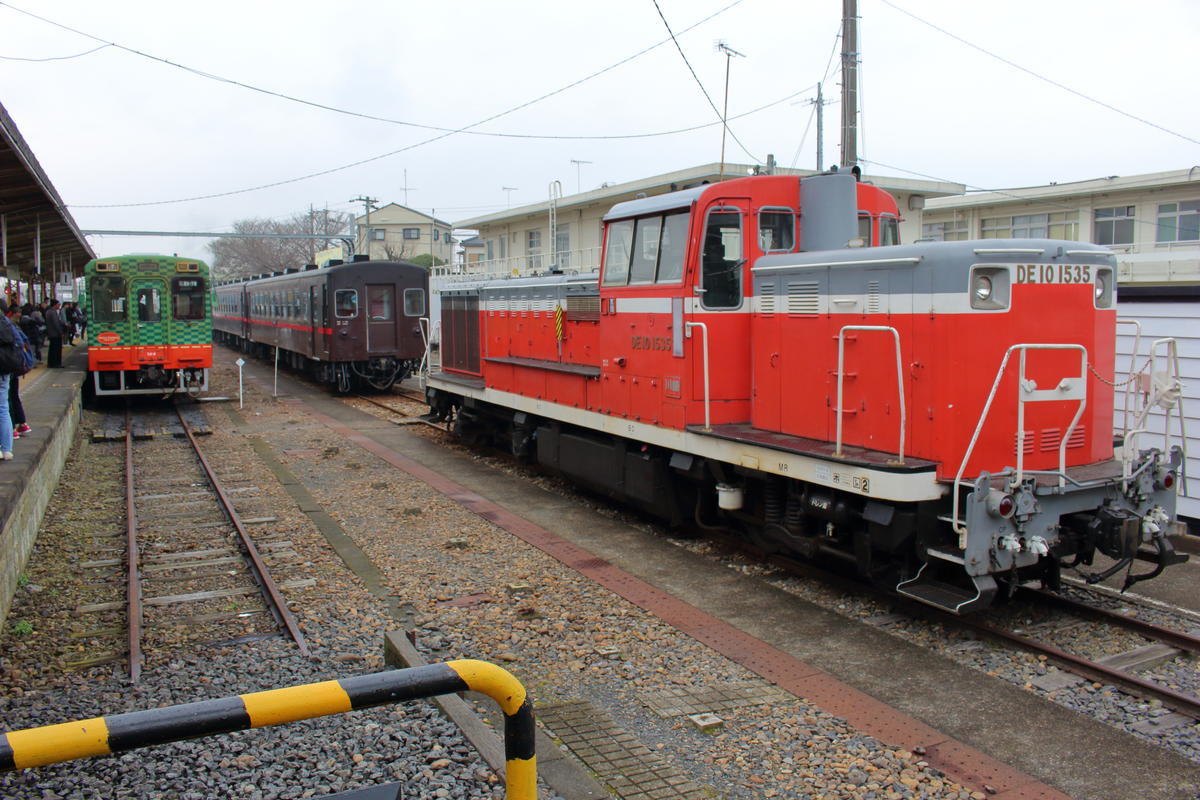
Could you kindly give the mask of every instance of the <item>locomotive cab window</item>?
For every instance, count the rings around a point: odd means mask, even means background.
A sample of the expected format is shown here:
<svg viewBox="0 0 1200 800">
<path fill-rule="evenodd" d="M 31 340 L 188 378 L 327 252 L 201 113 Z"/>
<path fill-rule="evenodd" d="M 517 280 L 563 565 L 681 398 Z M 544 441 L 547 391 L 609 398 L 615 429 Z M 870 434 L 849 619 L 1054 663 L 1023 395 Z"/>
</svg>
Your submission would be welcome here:
<svg viewBox="0 0 1200 800">
<path fill-rule="evenodd" d="M 161 313 L 161 304 L 160 292 L 157 287 L 145 287 L 138 289 L 136 298 L 137 312 L 137 318 L 139 322 L 160 322 L 162 318 Z"/>
<path fill-rule="evenodd" d="M 879 244 L 883 246 L 900 245 L 899 226 L 899 221 L 897 217 L 886 215 L 882 215 L 879 219 L 880 240 Z"/>
<path fill-rule="evenodd" d="M 862 240 L 863 246 L 874 246 L 875 242 L 872 233 L 872 219 L 869 214 L 860 212 L 858 218 L 858 238 Z"/>
<path fill-rule="evenodd" d="M 172 280 L 172 291 L 173 313 L 174 318 L 178 320 L 200 320 L 205 318 L 205 283 L 203 278 L 197 277 L 177 277 Z"/>
<path fill-rule="evenodd" d="M 742 248 L 741 214 L 736 210 L 721 210 L 709 214 L 706 226 L 702 258 L 702 305 L 707 308 L 736 308 L 742 304 L 741 282 L 741 267 L 744 263 Z"/>
<path fill-rule="evenodd" d="M 425 296 L 423 290 L 416 288 L 409 288 L 404 290 L 403 300 L 404 304 L 404 312 L 406 316 L 415 317 L 422 317 L 425 313 Z"/>
<path fill-rule="evenodd" d="M 93 319 L 98 322 L 122 322 L 126 320 L 126 284 L 125 279 L 117 276 L 97 276 L 92 279 L 90 289 Z"/>
<path fill-rule="evenodd" d="M 335 291 L 335 313 L 338 318 L 352 318 L 357 316 L 358 312 L 358 300 L 357 291 L 352 289 L 343 289 Z"/>
<path fill-rule="evenodd" d="M 629 277 L 629 284 L 642 284 L 654 282 L 661 234 L 662 217 L 650 217 L 637 220 Z"/>
<path fill-rule="evenodd" d="M 625 285 L 629 277 L 630 258 L 633 246 L 634 220 L 623 220 L 608 225 L 604 270 L 604 285 Z"/>
<path fill-rule="evenodd" d="M 789 252 L 793 250 L 795 242 L 795 219 L 794 212 L 790 209 L 760 210 L 758 231 L 759 239 L 759 248 L 763 253 L 780 252 Z"/>
</svg>

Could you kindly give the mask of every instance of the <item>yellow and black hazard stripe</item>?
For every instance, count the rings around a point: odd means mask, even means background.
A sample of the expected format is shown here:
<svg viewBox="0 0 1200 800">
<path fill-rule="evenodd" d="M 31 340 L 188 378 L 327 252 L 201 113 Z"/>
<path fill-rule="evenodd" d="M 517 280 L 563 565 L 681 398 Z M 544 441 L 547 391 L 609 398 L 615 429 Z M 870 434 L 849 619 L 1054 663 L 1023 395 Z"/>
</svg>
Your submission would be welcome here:
<svg viewBox="0 0 1200 800">
<path fill-rule="evenodd" d="M 187 704 L 76 721 L 0 734 L 0 771 L 10 771 L 220 733 L 274 725 L 358 709 L 469 690 L 485 694 L 497 701 L 505 715 L 506 797 L 510 800 L 536 799 L 536 766 L 532 706 L 521 683 L 503 668 L 483 661 L 461 660 L 444 663 L 259 692 Z"/>
</svg>

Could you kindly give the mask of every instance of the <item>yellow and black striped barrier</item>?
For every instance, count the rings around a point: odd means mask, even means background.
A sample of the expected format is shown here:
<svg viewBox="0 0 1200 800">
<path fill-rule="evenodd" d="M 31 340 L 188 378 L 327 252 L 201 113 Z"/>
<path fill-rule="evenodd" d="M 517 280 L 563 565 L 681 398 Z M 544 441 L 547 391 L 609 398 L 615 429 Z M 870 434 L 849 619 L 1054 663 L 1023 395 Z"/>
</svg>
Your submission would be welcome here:
<svg viewBox="0 0 1200 800">
<path fill-rule="evenodd" d="M 457 660 L 443 663 L 252 693 L 217 699 L 58 724 L 0 734 L 0 771 L 10 771 L 238 730 L 263 727 L 381 705 L 470 690 L 488 695 L 499 704 L 505 716 L 506 800 L 536 800 L 536 765 L 532 706 L 521 683 L 505 669 L 479 660 Z"/>
</svg>

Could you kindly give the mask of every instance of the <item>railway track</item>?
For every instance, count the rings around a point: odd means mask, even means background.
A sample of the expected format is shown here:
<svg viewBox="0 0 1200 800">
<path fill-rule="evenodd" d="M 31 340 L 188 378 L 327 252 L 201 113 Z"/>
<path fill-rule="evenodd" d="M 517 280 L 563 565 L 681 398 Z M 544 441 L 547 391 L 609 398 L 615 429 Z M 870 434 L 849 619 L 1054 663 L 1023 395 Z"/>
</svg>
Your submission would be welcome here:
<svg viewBox="0 0 1200 800">
<path fill-rule="evenodd" d="M 401 409 L 372 397 L 360 394 L 354 397 L 359 400 L 382 409 L 401 416 L 403 421 L 397 424 L 421 424 L 442 431 L 447 429 L 445 423 L 441 424 L 424 418 L 420 416 L 412 416 L 407 410 Z M 412 390 L 404 389 L 397 391 L 393 390 L 393 395 L 405 400 L 416 402 L 425 405 L 425 399 L 423 395 Z"/>
<path fill-rule="evenodd" d="M 1037 603 L 1053 605 L 1073 615 L 1124 629 L 1161 646 L 1157 650 L 1146 644 L 1132 650 L 1110 654 L 1101 658 L 1090 658 L 1004 625 L 991 622 L 981 617 L 949 615 L 915 603 L 901 600 L 863 583 L 807 562 L 762 552 L 718 533 L 713 538 L 797 576 L 816 579 L 849 593 L 869 593 L 902 609 L 906 614 L 937 621 L 946 626 L 968 631 L 1043 656 L 1061 669 L 1087 680 L 1110 684 L 1133 696 L 1149 700 L 1156 700 L 1184 717 L 1200 721 L 1200 697 L 1170 687 L 1138 675 L 1135 671 L 1153 662 L 1171 659 L 1182 653 L 1200 654 L 1200 638 L 1197 634 L 1170 628 L 1044 590 L 1022 589 L 1022 593 Z"/>
<path fill-rule="evenodd" d="M 125 598 L 79 607 L 81 614 L 113 614 L 121 608 L 125 613 L 125 642 L 118 652 L 89 656 L 75 665 L 79 667 L 126 658 L 130 680 L 138 681 L 145 665 L 147 650 L 169 652 L 181 647 L 227 645 L 283 635 L 295 642 L 302 654 L 309 652 L 298 623 L 280 590 L 307 584 L 311 579 L 279 584 L 272 575 L 267 560 L 280 564 L 299 557 L 287 541 L 275 541 L 259 546 L 250 535 L 248 525 L 271 521 L 274 517 L 242 518 L 232 499 L 254 493 L 253 486 L 227 487 L 198 443 L 196 427 L 206 427 L 198 410 L 186 412 L 176 405 L 171 413 L 159 409 L 133 417 L 127 409 L 122 434 L 125 468 L 125 509 L 124 558 L 100 559 L 80 565 L 88 570 L 123 568 Z M 108 438 L 115 438 L 111 415 L 104 423 Z M 81 634 L 91 638 L 105 632 L 102 628 Z"/>
</svg>

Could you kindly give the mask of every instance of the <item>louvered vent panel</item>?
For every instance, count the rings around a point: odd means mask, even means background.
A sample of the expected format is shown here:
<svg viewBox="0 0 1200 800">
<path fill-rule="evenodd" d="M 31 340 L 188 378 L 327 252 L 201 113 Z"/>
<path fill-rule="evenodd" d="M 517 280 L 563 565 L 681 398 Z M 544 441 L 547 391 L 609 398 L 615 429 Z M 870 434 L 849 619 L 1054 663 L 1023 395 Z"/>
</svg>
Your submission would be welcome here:
<svg viewBox="0 0 1200 800">
<path fill-rule="evenodd" d="M 567 296 L 566 301 L 567 319 L 579 321 L 598 321 L 600 316 L 600 298 L 596 296 Z"/>
<path fill-rule="evenodd" d="M 1080 448 L 1085 446 L 1087 439 L 1085 426 L 1079 425 L 1071 434 L 1067 442 L 1067 448 Z"/>
<path fill-rule="evenodd" d="M 1030 455 L 1034 453 L 1035 443 L 1035 434 L 1031 431 L 1025 431 L 1023 437 L 1018 434 L 1014 434 L 1014 455 L 1020 450 L 1023 441 L 1024 455 Z"/>
<path fill-rule="evenodd" d="M 819 299 L 819 283 L 815 281 L 799 281 L 787 283 L 787 313 L 794 315 L 813 315 L 819 313 L 820 304 Z"/>
<path fill-rule="evenodd" d="M 879 313 L 881 308 L 880 283 L 877 281 L 869 281 L 868 285 L 867 302 L 866 306 L 867 313 Z"/>
<path fill-rule="evenodd" d="M 759 309 L 761 314 L 768 315 L 772 315 L 777 312 L 776 286 L 772 284 L 770 285 L 761 287 L 759 298 Z"/>
</svg>

